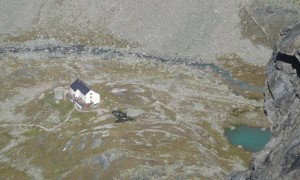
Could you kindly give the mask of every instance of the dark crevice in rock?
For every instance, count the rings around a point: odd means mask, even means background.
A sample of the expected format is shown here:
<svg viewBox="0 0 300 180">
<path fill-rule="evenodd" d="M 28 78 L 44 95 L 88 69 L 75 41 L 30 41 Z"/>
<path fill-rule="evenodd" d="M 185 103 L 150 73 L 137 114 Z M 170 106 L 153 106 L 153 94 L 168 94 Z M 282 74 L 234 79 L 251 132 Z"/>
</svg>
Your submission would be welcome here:
<svg viewBox="0 0 300 180">
<path fill-rule="evenodd" d="M 267 83 L 267 89 L 269 92 L 273 100 L 274 100 L 274 97 L 271 90 L 270 91 L 270 86 L 268 82 Z M 266 113 L 267 115 L 267 112 Z"/>
<path fill-rule="evenodd" d="M 297 76 L 300 77 L 300 63 L 298 59 L 294 56 L 287 55 L 282 53 L 278 52 L 276 57 L 275 60 L 276 61 L 278 61 L 286 63 L 292 66 L 290 67 L 297 72 Z M 293 73 L 291 72 L 292 70 L 287 68 L 285 70 L 282 66 L 282 68 L 278 68 L 278 70 L 282 70 L 289 71 L 288 73 Z"/>
</svg>

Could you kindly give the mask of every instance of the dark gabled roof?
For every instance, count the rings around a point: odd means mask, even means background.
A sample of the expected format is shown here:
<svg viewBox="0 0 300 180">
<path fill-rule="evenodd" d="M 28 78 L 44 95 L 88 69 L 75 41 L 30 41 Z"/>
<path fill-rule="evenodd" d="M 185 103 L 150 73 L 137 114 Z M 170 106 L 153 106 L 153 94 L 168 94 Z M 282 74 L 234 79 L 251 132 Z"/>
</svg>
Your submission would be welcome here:
<svg viewBox="0 0 300 180">
<path fill-rule="evenodd" d="M 90 90 L 90 88 L 86 85 L 88 84 L 85 84 L 82 80 L 78 79 L 76 79 L 70 86 L 70 87 L 73 91 L 80 90 L 82 94 L 86 95 Z"/>
</svg>

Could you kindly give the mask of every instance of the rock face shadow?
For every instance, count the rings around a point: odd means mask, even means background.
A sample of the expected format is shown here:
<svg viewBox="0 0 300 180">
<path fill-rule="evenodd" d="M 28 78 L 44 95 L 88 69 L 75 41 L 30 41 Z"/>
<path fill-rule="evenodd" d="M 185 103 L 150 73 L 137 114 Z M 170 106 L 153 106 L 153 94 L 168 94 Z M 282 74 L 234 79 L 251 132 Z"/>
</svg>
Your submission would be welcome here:
<svg viewBox="0 0 300 180">
<path fill-rule="evenodd" d="M 295 73 L 296 73 L 299 78 L 300 76 L 300 63 L 298 59 L 294 56 L 287 55 L 280 52 L 279 51 L 276 57 L 276 62 L 278 63 L 274 66 L 279 70 L 282 70 L 285 65 L 279 62 L 287 63 L 285 64 L 290 64 L 290 65 L 289 69 L 288 67 L 284 68 L 288 70 L 286 71 L 292 74 Z"/>
</svg>

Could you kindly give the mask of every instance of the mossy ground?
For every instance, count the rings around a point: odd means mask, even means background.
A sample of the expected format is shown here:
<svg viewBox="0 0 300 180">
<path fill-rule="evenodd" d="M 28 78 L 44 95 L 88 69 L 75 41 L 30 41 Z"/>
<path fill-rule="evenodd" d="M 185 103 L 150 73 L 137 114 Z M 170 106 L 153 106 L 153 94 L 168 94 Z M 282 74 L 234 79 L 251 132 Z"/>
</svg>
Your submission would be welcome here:
<svg viewBox="0 0 300 180">
<path fill-rule="evenodd" d="M 235 54 L 227 54 L 219 57 L 218 56 L 218 61 L 221 67 L 222 66 L 225 70 L 229 71 L 233 78 L 237 79 L 241 81 L 260 88 L 263 89 L 265 85 L 266 76 L 265 75 L 265 71 L 264 67 L 259 66 L 245 63 L 242 58 Z M 249 90 L 246 90 L 240 87 L 236 86 L 230 86 L 233 92 L 235 92 L 242 95 L 247 98 L 252 99 L 258 100 L 263 98 L 263 93 Z"/>
<path fill-rule="evenodd" d="M 266 32 L 264 30 L 256 21 L 251 13 L 246 8 L 242 8 L 240 11 L 240 15 L 241 19 L 240 24 L 242 37 L 245 38 L 247 38 L 251 40 L 251 42 L 257 45 L 263 45 L 272 48 L 274 42 L 276 42 L 277 36 L 277 34 L 271 34 L 271 36 Z"/>
<path fill-rule="evenodd" d="M 26 173 L 19 171 L 12 167 L 10 167 L 6 164 L 2 163 L 0 163 L 0 179 L 22 179 L 27 180 L 31 179 L 26 175 Z"/>
<path fill-rule="evenodd" d="M 54 39 L 58 41 L 60 41 L 64 43 L 70 43 L 91 46 L 107 46 L 119 48 L 137 47 L 140 46 L 136 43 L 131 43 L 126 40 L 117 37 L 113 35 L 100 30 L 97 33 L 89 31 L 79 31 L 74 28 L 75 29 L 73 29 L 69 27 L 65 29 L 61 28 L 45 29 L 35 29 L 37 30 L 28 31 L 24 33 L 19 35 L 9 36 L 5 38 L 4 38 L 3 42 L 24 42 L 32 40 L 43 39 Z"/>
<path fill-rule="evenodd" d="M 223 135 L 223 130 L 229 126 L 238 123 L 261 126 L 266 124 L 260 103 L 240 98 L 233 100 L 229 98 L 231 94 L 225 86 L 220 86 L 203 77 L 195 76 L 193 72 L 188 72 L 186 67 L 172 67 L 157 63 L 140 62 L 131 64 L 120 60 L 103 61 L 99 60 L 90 60 L 90 66 L 84 69 L 81 61 L 62 62 L 68 66 L 61 66 L 60 62 L 31 61 L 31 66 L 41 67 L 37 74 L 40 79 L 31 79 L 32 81 L 20 81 L 18 85 L 12 81 L 10 85 L 25 88 L 32 83 L 37 85 L 43 82 L 53 83 L 64 82 L 61 86 L 66 87 L 73 81 L 73 77 L 80 77 L 84 80 L 92 80 L 91 87 L 101 94 L 101 103 L 99 107 L 87 112 L 79 112 L 68 99 L 56 101 L 52 89 L 44 90 L 44 97 L 39 99 L 40 93 L 33 99 L 24 104 L 16 106 L 15 113 L 27 116 L 26 124 L 34 124 L 54 129 L 48 132 L 38 126 L 24 127 L 22 135 L 28 139 L 7 151 L 3 154 L 17 164 L 21 161 L 27 161 L 31 164 L 42 169 L 44 178 L 57 178 L 62 176 L 68 178 L 78 176 L 84 171 L 87 177 L 93 177 L 96 173 L 101 172 L 101 177 L 119 177 L 121 171 L 127 178 L 135 167 L 158 166 L 172 167 L 176 164 L 182 164 L 175 173 L 184 172 L 184 167 L 218 167 L 222 169 L 222 174 L 226 174 L 240 164 L 247 166 L 252 154 L 230 144 Z M 114 118 L 109 115 L 114 108 L 124 111 L 129 108 L 137 108 L 146 111 L 131 122 L 116 124 Z M 110 166 L 105 170 L 97 163 L 89 159 L 111 150 L 123 151 L 124 155 L 112 162 Z M 14 72 L 22 67 L 22 60 L 15 59 L 17 65 Z M 95 140 L 102 140 L 101 145 L 92 148 Z M 8 144 L 9 140 L 3 140 L 4 146 Z M 8 166 L 4 171 L 11 172 Z M 56 115 L 53 120 L 49 117 Z M 116 94 L 116 90 L 122 90 Z M 66 121 L 68 114 L 70 118 Z"/>
</svg>

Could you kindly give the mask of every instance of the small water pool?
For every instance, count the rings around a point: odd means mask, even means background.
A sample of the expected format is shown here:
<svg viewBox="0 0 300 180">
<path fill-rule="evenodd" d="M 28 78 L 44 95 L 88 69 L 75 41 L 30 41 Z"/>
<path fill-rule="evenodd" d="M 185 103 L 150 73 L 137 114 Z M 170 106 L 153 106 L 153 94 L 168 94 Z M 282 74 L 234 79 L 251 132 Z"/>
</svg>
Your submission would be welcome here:
<svg viewBox="0 0 300 180">
<path fill-rule="evenodd" d="M 239 145 L 243 146 L 244 149 L 251 152 L 257 152 L 264 148 L 265 145 L 270 141 L 271 137 L 271 133 L 269 129 L 262 130 L 261 128 L 257 128 L 243 125 L 242 126 L 238 126 L 234 129 L 229 128 L 225 130 L 225 135 L 231 143 L 238 146 Z"/>
</svg>

